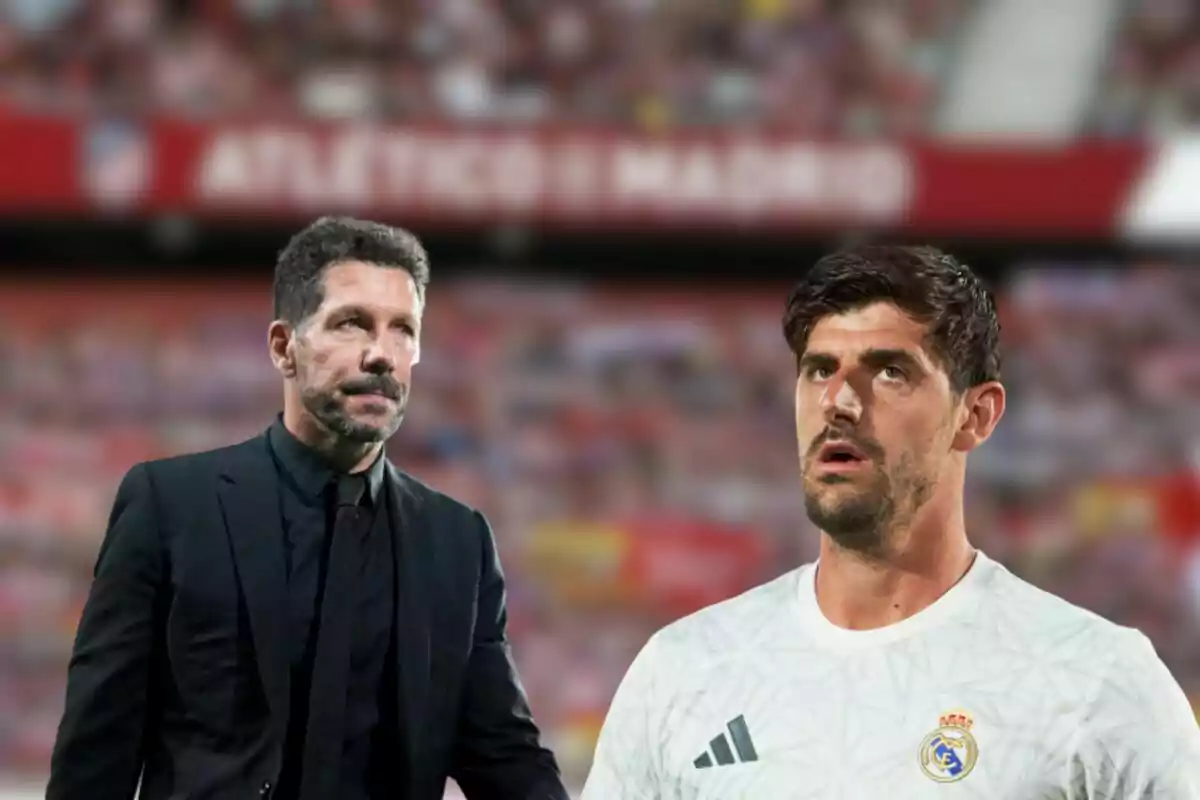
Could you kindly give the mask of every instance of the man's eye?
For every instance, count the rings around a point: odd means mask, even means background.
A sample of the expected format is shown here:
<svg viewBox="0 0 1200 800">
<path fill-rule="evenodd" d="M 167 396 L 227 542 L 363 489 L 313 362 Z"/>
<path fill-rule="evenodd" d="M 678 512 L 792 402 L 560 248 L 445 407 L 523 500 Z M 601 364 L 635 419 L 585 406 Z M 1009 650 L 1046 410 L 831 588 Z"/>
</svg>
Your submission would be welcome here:
<svg viewBox="0 0 1200 800">
<path fill-rule="evenodd" d="M 814 366 L 809 369 L 808 373 L 810 378 L 822 380 L 831 377 L 832 371 L 830 368 L 822 366 Z"/>
<path fill-rule="evenodd" d="M 885 378 L 892 380 L 903 380 L 907 377 L 903 370 L 895 366 L 887 366 L 881 371 Z"/>
</svg>

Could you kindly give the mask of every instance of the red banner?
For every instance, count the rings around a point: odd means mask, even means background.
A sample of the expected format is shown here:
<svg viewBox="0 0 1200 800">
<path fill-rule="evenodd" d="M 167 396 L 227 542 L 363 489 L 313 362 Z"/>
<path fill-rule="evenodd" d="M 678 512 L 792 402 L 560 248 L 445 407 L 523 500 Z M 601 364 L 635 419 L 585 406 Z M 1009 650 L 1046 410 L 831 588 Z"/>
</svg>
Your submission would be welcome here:
<svg viewBox="0 0 1200 800">
<path fill-rule="evenodd" d="M 426 225 L 467 225 L 508 221 L 583 228 L 720 227 L 785 230 L 859 227 L 961 235 L 1026 234 L 1107 236 L 1117 233 L 1128 202 L 1149 159 L 1145 145 L 1087 143 L 1048 147 L 958 146 L 932 143 L 822 142 L 771 135 L 728 132 L 651 137 L 592 130 L 554 129 L 485 130 L 464 128 L 225 124 L 206 126 L 165 120 L 142 126 L 120 123 L 14 118 L 0 120 L 0 214 L 29 216 L 102 211 L 130 213 L 182 212 L 208 217 L 303 217 L 342 211 Z"/>
<path fill-rule="evenodd" d="M 754 530 L 700 519 L 658 516 L 651 518 L 605 522 L 566 522 L 539 526 L 520 560 L 554 594 L 557 602 L 569 605 L 635 606 L 677 617 L 737 594 L 760 581 L 770 553 L 766 541 Z"/>
<path fill-rule="evenodd" d="M 687 614 L 740 593 L 763 581 L 762 571 L 770 554 L 767 543 L 760 533 L 749 529 L 722 525 L 709 520 L 695 520 L 683 518 L 656 518 L 636 521 L 630 525 L 634 546 L 623 568 L 623 579 L 646 605 L 676 616 Z"/>
</svg>

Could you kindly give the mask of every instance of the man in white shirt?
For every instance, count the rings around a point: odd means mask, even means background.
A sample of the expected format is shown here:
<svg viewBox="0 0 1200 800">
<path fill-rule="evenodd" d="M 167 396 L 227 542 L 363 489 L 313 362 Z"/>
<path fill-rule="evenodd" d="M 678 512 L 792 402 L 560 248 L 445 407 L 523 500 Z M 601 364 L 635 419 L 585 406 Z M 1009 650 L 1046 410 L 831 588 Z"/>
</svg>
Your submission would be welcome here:
<svg viewBox="0 0 1200 800">
<path fill-rule="evenodd" d="M 869 246 L 821 259 L 789 296 L 783 332 L 797 359 L 796 420 L 807 514 L 822 532 L 818 561 L 679 621 L 656 633 L 633 662 L 609 709 L 582 800 L 906 800 L 910 798 L 975 798 L 990 800 L 1200 800 L 1200 730 L 1181 690 L 1142 633 L 1107 621 L 1025 583 L 969 544 L 964 525 L 963 496 L 967 455 L 989 438 L 1004 410 L 995 302 L 971 270 L 934 249 Z"/>
</svg>

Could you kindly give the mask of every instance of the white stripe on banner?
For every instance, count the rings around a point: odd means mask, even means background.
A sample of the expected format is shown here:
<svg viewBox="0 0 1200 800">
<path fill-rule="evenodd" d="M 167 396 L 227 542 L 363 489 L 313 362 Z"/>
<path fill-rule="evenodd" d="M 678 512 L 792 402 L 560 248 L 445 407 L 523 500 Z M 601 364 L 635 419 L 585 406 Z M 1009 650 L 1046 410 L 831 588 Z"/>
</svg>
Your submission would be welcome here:
<svg viewBox="0 0 1200 800">
<path fill-rule="evenodd" d="M 1200 135 L 1191 135 L 1165 141 L 1152 152 L 1141 180 L 1133 187 L 1120 221 L 1122 234 L 1136 240 L 1169 241 L 1200 241 Z"/>
</svg>

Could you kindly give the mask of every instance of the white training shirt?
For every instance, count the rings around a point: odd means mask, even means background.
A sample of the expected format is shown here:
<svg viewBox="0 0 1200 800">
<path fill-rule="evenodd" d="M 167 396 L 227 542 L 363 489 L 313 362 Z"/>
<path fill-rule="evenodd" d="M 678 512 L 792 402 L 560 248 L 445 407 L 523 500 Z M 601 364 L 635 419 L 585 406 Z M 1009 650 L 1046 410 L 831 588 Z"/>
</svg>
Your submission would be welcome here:
<svg viewBox="0 0 1200 800">
<path fill-rule="evenodd" d="M 868 631 L 849 631 L 829 623 L 816 604 L 814 563 L 667 626 L 650 638 L 621 683 L 604 724 L 582 800 L 887 800 L 971 798 L 982 800 L 1200 800 L 1200 729 L 1184 695 L 1143 633 L 1117 625 L 1032 586 L 980 552 L 965 577 L 930 607 L 899 623 Z"/>
</svg>

